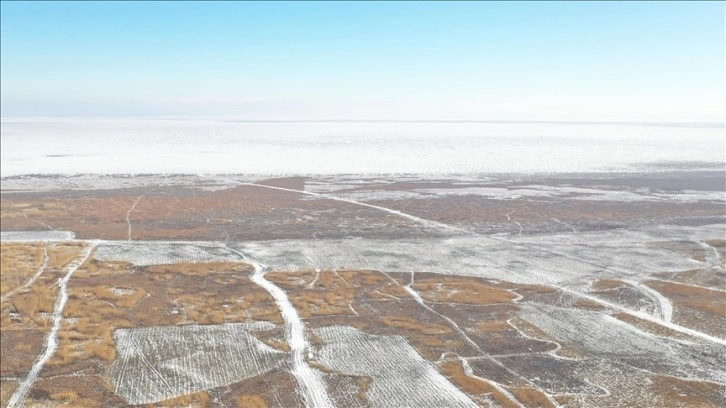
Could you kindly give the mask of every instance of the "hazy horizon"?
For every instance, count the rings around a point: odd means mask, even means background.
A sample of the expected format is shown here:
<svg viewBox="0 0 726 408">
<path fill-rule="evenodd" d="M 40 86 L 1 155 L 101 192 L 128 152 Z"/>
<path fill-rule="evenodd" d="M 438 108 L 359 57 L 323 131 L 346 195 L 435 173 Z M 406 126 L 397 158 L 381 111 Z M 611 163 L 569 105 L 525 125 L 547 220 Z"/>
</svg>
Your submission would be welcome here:
<svg viewBox="0 0 726 408">
<path fill-rule="evenodd" d="M 724 121 L 724 6 L 723 2 L 637 3 L 277 3 L 84 3 L 2 2 L 1 117 L 20 117 L 232 117 L 243 120 L 534 120 L 557 121 Z"/>
</svg>

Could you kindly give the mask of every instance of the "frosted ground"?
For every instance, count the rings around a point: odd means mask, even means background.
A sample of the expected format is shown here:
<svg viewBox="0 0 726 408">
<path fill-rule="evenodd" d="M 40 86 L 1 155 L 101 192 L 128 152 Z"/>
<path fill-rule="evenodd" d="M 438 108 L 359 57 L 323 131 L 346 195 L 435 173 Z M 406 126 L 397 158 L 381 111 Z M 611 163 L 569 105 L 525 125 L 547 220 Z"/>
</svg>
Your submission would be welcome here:
<svg viewBox="0 0 726 408">
<path fill-rule="evenodd" d="M 279 174 L 500 173 L 627 171 L 660 169 L 683 162 L 699 165 L 724 164 L 723 123 L 644 124 L 506 122 L 438 122 L 416 123 L 372 122 L 318 123 L 310 122 L 285 123 L 196 120 L 120 119 L 21 119 L 3 118 L 0 132 L 3 148 L 0 154 L 0 171 L 3 177 L 26 174 L 66 174 L 87 173 L 104 174 L 143 173 Z"/>
</svg>

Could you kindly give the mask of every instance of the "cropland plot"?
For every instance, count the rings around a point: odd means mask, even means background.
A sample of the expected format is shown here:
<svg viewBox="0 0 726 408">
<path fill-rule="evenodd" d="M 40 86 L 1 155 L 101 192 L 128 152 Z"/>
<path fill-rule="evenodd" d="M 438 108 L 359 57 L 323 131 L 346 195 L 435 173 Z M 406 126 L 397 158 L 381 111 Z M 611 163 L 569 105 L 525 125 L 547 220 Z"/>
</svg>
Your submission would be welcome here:
<svg viewBox="0 0 726 408">
<path fill-rule="evenodd" d="M 232 251 L 219 245 L 211 244 L 202 244 L 141 241 L 107 243 L 99 246 L 94 256 L 95 259 L 105 261 L 127 261 L 139 266 L 196 262 L 242 262 L 241 257 Z"/>
<path fill-rule="evenodd" d="M 571 287 L 585 289 L 598 276 L 634 278 L 640 279 L 657 272 L 678 272 L 694 268 L 693 261 L 683 255 L 641 243 L 654 239 L 648 231 L 637 231 L 630 234 L 591 233 L 574 236 L 563 234 L 523 239 L 491 237 L 466 237 L 442 239 L 400 240 L 379 240 L 357 239 L 335 240 L 285 240 L 261 243 L 252 242 L 237 246 L 242 252 L 247 253 L 273 270 L 292 271 L 303 269 L 341 269 L 376 270 L 394 272 L 433 272 L 438 274 L 472 276 L 526 284 L 561 285 L 566 283 Z M 682 235 L 689 235 L 694 229 L 686 227 L 672 231 Z M 570 246 L 562 239 L 575 241 Z"/>
<path fill-rule="evenodd" d="M 117 393 L 132 404 L 152 403 L 187 394 L 231 384 L 266 372 L 281 364 L 284 354 L 266 345 L 251 335 L 243 323 L 205 326 L 192 325 L 184 326 L 123 329 L 116 331 L 114 336 L 117 344 L 118 358 L 110 367 L 108 373 Z"/>
<path fill-rule="evenodd" d="M 37 401 L 73 393 L 77 401 L 97 400 L 101 406 L 118 406 L 124 404 L 108 382 L 107 373 L 111 364 L 119 358 L 116 341 L 113 336 L 114 330 L 123 329 L 177 325 L 209 325 L 228 323 L 240 323 L 242 328 L 255 329 L 251 333 L 261 342 L 277 350 L 285 350 L 283 328 L 273 323 L 281 323 L 281 317 L 272 297 L 263 289 L 251 282 L 249 278 L 252 267 L 248 264 L 236 262 L 186 263 L 142 266 L 136 266 L 124 261 L 100 261 L 92 259 L 78 269 L 68 284 L 69 297 L 58 336 L 58 348 L 49 361 L 29 394 Z M 172 406 L 204 400 L 205 396 L 196 394 L 179 400 L 163 402 Z M 54 379 L 74 373 L 80 384 L 95 384 L 95 387 L 77 387 L 70 383 Z"/>
<path fill-rule="evenodd" d="M 371 378 L 364 394 L 370 407 L 408 406 L 429 407 L 476 407 L 475 403 L 442 375 L 429 363 L 420 356 L 401 336 L 379 336 L 366 334 L 352 327 L 333 326 L 317 329 L 313 332 L 321 338 L 324 344 L 315 354 L 319 362 L 332 370 L 351 375 Z"/>
<path fill-rule="evenodd" d="M 572 308 L 568 309 L 539 304 L 528 304 L 523 306 L 522 317 L 538 327 L 564 346 L 574 349 L 592 357 L 616 361 L 640 369 L 660 374 L 684 378 L 726 383 L 726 346 L 710 342 L 684 342 L 651 334 L 613 317 L 599 312 Z"/>
</svg>

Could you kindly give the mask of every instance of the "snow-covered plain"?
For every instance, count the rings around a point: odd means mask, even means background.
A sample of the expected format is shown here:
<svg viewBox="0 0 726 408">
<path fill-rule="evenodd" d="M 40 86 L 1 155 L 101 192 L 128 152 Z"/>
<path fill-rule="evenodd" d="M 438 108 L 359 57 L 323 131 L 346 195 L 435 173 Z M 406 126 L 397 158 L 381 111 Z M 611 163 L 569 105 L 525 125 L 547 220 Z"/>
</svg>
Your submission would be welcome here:
<svg viewBox="0 0 726 408">
<path fill-rule="evenodd" d="M 106 241 L 99 247 L 94 256 L 97 260 L 108 261 L 127 261 L 139 266 L 193 262 L 238 262 L 242 259 L 235 252 L 216 244 L 172 242 L 146 241 L 134 241 L 120 242 Z"/>
<path fill-rule="evenodd" d="M 24 119 L 3 118 L 0 133 L 3 148 L 0 154 L 0 173 L 4 177 L 26 174 L 223 173 L 273 174 L 418 173 L 426 174 L 459 173 L 628 171 L 653 169 L 652 163 L 690 162 L 711 167 L 715 163 L 724 163 L 723 124 L 691 124 L 687 126 L 662 124 L 509 122 L 338 122 L 242 122 L 215 120 L 105 119 Z"/>
<path fill-rule="evenodd" d="M 74 238 L 74 233 L 69 231 L 2 231 L 0 234 L 0 240 L 5 241 L 16 241 L 20 242 L 25 241 L 29 242 L 46 241 L 53 241 L 70 240 Z"/>
<path fill-rule="evenodd" d="M 558 286 L 565 285 L 586 289 L 590 282 L 603 275 L 613 278 L 640 280 L 656 272 L 681 271 L 709 265 L 704 262 L 699 262 L 655 245 L 665 239 L 696 240 L 705 236 L 716 237 L 723 233 L 723 226 L 715 225 L 695 227 L 676 226 L 646 228 L 628 231 L 604 231 L 575 234 L 555 234 L 532 236 L 477 236 L 408 240 L 362 239 L 322 240 L 283 240 L 264 242 L 250 242 L 238 245 L 239 249 L 264 263 L 273 270 L 290 271 L 302 269 L 357 269 L 393 272 L 430 272 L 451 275 L 466 275 L 522 283 L 530 283 Z"/>
<path fill-rule="evenodd" d="M 114 334 L 119 356 L 108 370 L 108 375 L 115 388 L 115 392 L 123 397 L 131 404 L 148 404 L 199 391 L 227 385 L 264 373 L 280 365 L 285 354 L 268 346 L 253 336 L 249 331 L 259 328 L 253 325 L 228 323 L 221 325 L 197 325 L 120 329 Z"/>
</svg>

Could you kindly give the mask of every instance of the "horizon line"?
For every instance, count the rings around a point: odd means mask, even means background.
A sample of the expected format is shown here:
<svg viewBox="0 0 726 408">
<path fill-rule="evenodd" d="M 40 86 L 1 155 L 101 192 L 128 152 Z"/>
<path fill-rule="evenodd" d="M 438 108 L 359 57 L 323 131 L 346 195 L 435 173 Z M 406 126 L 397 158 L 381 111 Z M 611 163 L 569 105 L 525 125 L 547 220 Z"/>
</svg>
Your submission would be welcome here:
<svg viewBox="0 0 726 408">
<path fill-rule="evenodd" d="M 238 123 L 440 123 L 444 124 L 449 123 L 513 124 L 559 124 L 582 125 L 630 125 L 653 126 L 689 127 L 722 128 L 726 127 L 726 122 L 722 119 L 698 119 L 690 120 L 686 119 L 666 120 L 661 119 L 643 120 L 605 120 L 601 119 L 593 120 L 575 119 L 571 120 L 561 119 L 476 119 L 472 118 L 464 119 L 398 119 L 392 118 L 370 119 L 238 119 L 227 117 L 183 117 L 171 115 L 144 115 L 110 116 L 97 115 L 91 116 L 67 115 L 57 116 L 0 116 L 0 123 L 9 120 L 52 120 L 75 119 L 127 120 L 131 119 L 144 120 L 208 121 Z"/>
</svg>

